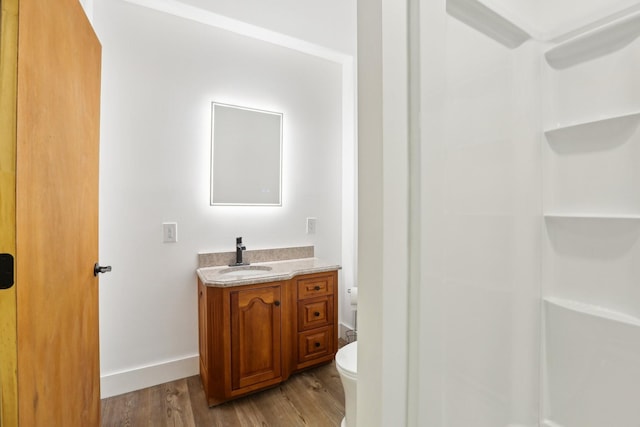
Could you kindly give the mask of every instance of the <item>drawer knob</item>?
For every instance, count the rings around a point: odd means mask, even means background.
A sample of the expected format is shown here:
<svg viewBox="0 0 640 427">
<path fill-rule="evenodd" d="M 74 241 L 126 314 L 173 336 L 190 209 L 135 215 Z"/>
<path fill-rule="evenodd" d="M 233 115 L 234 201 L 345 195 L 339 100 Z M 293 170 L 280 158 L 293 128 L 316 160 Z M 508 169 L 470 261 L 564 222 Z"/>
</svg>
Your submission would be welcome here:
<svg viewBox="0 0 640 427">
<path fill-rule="evenodd" d="M 315 345 L 316 348 L 320 347 L 322 345 L 318 342 L 316 342 Z"/>
<path fill-rule="evenodd" d="M 278 305 L 279 307 L 281 303 L 279 302 L 281 301 L 276 300 L 275 299 L 274 304 L 277 308 Z"/>
<path fill-rule="evenodd" d="M 316 311 L 315 313 L 314 311 L 314 316 L 317 317 L 321 316 L 320 315 L 320 312 Z"/>
<path fill-rule="evenodd" d="M 318 291 L 322 288 L 318 285 L 316 285 L 314 288 L 314 290 Z"/>
</svg>

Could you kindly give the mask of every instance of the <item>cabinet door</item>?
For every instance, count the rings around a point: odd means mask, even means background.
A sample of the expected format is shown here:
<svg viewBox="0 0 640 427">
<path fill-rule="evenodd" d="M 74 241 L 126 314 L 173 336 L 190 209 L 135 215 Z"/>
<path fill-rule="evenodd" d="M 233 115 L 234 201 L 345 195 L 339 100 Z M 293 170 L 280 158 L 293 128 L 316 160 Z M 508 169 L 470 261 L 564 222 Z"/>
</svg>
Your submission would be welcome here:
<svg viewBox="0 0 640 427">
<path fill-rule="evenodd" d="M 281 304 L 282 284 L 270 284 L 269 286 L 253 287 L 230 292 L 231 310 L 231 344 L 232 390 L 242 388 L 281 377 Z"/>
</svg>

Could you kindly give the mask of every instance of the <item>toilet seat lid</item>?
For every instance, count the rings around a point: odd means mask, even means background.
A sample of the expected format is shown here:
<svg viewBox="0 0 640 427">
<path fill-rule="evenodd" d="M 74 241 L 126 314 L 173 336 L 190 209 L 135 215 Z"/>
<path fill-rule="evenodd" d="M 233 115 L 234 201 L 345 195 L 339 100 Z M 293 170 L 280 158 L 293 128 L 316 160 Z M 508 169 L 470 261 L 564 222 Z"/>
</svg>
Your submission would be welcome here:
<svg viewBox="0 0 640 427">
<path fill-rule="evenodd" d="M 353 375 L 357 375 L 357 340 L 355 342 L 348 344 L 340 349 L 337 353 L 335 358 L 336 364 L 341 369 Z"/>
</svg>

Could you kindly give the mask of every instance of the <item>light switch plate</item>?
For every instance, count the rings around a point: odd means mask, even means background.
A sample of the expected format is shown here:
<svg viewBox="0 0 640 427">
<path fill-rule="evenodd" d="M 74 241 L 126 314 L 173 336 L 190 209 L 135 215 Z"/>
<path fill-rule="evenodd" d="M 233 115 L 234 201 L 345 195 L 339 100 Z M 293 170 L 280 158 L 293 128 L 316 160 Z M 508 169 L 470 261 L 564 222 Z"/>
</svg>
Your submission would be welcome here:
<svg viewBox="0 0 640 427">
<path fill-rule="evenodd" d="M 316 227 L 317 219 L 313 217 L 309 217 L 307 218 L 306 219 L 306 233 L 309 234 L 315 234 L 316 232 Z"/>
<path fill-rule="evenodd" d="M 178 241 L 177 236 L 177 223 L 175 222 L 166 222 L 168 223 L 163 223 L 163 242 L 166 243 L 174 243 Z"/>
</svg>

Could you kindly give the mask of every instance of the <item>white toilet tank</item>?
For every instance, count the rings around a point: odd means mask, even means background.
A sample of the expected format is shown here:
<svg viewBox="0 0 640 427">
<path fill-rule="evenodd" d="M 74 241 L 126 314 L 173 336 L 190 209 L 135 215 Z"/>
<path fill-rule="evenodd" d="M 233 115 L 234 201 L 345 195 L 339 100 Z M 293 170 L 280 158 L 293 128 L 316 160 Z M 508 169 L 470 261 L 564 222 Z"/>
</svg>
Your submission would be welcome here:
<svg viewBox="0 0 640 427">
<path fill-rule="evenodd" d="M 335 357 L 336 362 L 336 366 L 342 382 L 345 396 L 345 418 L 342 420 L 341 427 L 356 427 L 356 411 L 357 389 L 357 341 L 340 348 Z"/>
</svg>

